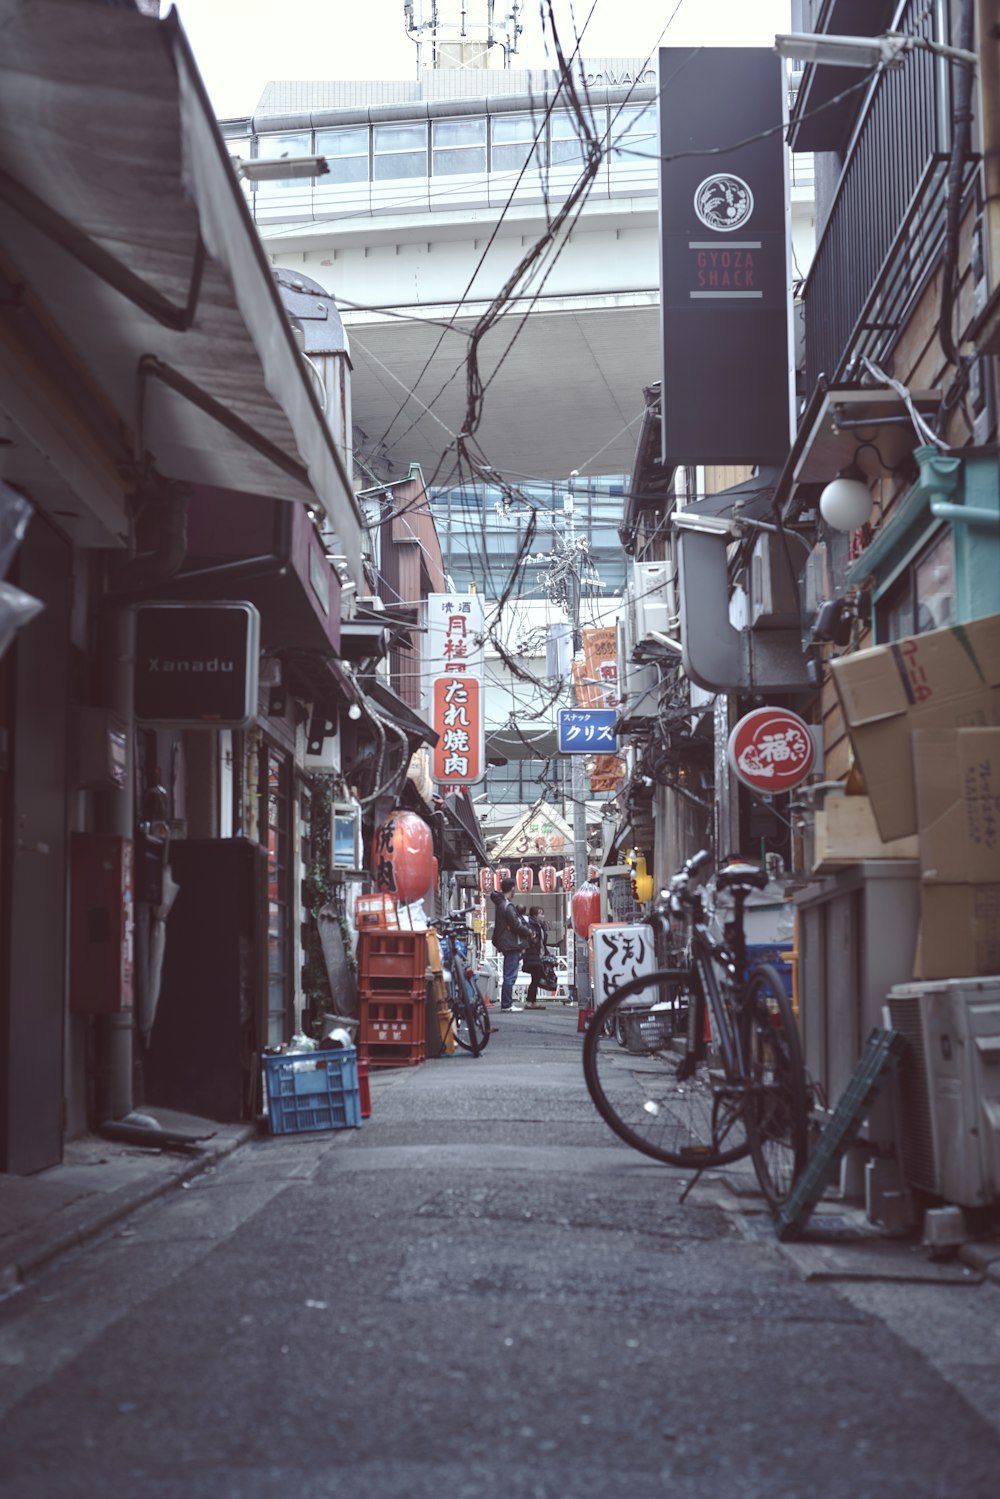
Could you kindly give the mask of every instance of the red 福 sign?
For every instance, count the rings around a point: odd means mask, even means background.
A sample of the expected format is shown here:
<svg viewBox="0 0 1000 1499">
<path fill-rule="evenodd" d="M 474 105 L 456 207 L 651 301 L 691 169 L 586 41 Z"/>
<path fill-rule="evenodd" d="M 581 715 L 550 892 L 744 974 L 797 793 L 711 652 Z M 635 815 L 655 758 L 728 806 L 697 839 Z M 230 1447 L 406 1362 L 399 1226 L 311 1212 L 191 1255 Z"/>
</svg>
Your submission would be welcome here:
<svg viewBox="0 0 1000 1499">
<path fill-rule="evenodd" d="M 786 709 L 766 707 L 754 710 L 740 719 L 731 733 L 727 748 L 729 764 L 740 781 L 752 790 L 771 795 L 788 791 L 801 783 L 811 772 L 816 753 L 808 724 L 796 714 Z"/>
</svg>

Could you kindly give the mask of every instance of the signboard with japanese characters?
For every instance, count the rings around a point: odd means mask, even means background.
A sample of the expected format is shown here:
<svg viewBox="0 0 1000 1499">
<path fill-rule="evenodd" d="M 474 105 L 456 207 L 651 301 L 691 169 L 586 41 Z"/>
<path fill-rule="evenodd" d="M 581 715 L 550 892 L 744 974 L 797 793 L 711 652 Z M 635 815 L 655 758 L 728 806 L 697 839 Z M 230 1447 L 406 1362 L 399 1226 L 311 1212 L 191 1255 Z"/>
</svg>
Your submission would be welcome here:
<svg viewBox="0 0 1000 1499">
<path fill-rule="evenodd" d="M 771 795 L 789 791 L 806 779 L 813 767 L 815 748 L 809 726 L 797 714 L 781 708 L 765 707 L 752 711 L 739 720 L 729 737 L 727 752 L 730 766 L 740 781 L 754 791 Z"/>
<path fill-rule="evenodd" d="M 440 786 L 463 787 L 481 780 L 485 774 L 485 720 L 483 682 L 485 652 L 483 602 L 479 594 L 429 594 L 427 605 L 426 701 L 429 719 L 439 738 L 434 751 L 433 778 Z"/>
<path fill-rule="evenodd" d="M 595 1004 L 599 1004 L 613 989 L 638 976 L 651 972 L 657 967 L 651 928 L 645 924 L 623 925 L 596 924 L 591 927 L 589 940 L 591 945 L 593 985 Z"/>
<path fill-rule="evenodd" d="M 560 709 L 558 713 L 558 749 L 560 753 L 607 754 L 617 751 L 617 741 L 614 730 L 617 713 L 615 709 Z"/>
</svg>

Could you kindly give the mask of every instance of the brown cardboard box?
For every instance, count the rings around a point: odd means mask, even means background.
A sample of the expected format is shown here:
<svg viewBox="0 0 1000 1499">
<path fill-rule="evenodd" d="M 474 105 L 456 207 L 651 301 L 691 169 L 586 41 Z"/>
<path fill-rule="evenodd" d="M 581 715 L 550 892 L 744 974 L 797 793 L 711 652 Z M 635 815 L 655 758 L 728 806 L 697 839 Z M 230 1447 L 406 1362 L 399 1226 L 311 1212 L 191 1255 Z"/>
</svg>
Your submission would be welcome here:
<svg viewBox="0 0 1000 1499">
<path fill-rule="evenodd" d="M 935 884 L 927 883 L 921 887 L 921 921 L 914 975 L 917 980 L 1000 974 L 1000 883 Z"/>
<path fill-rule="evenodd" d="M 919 849 L 923 883 L 950 884 L 1000 883 L 1000 727 L 915 731 L 912 737 L 919 832 Z"/>
<path fill-rule="evenodd" d="M 833 795 L 826 796 L 823 807 L 815 814 L 813 872 L 822 872 L 835 869 L 864 860 L 879 859 L 918 859 L 917 837 L 907 837 L 887 843 L 881 839 L 868 796 Z"/>
<path fill-rule="evenodd" d="M 935 631 L 840 658 L 832 663 L 833 678 L 881 836 L 886 842 L 917 832 L 917 814 L 910 735 L 913 730 L 1000 725 L 1000 614 L 965 624 Z"/>
</svg>

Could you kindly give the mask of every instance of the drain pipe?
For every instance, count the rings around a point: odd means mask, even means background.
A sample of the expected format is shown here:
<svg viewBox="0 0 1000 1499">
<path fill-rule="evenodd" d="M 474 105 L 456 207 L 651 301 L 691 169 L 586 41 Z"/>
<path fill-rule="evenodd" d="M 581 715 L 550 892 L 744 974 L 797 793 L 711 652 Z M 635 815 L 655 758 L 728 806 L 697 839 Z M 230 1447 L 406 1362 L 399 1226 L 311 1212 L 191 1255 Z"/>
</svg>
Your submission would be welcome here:
<svg viewBox="0 0 1000 1499">
<path fill-rule="evenodd" d="M 954 497 L 957 493 L 964 460 L 960 457 L 947 456 L 931 445 L 914 449 L 914 456 L 919 468 L 918 490 L 927 496 L 931 513 L 935 518 L 952 524 L 977 525 L 1000 531 L 1000 506 L 993 508 L 956 503 Z"/>
</svg>

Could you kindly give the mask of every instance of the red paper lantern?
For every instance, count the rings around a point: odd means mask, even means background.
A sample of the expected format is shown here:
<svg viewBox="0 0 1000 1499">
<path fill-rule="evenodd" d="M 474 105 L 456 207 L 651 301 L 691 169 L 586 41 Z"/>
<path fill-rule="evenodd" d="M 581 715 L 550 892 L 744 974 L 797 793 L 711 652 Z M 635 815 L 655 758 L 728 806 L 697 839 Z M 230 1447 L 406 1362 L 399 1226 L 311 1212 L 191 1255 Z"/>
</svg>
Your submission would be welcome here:
<svg viewBox="0 0 1000 1499">
<path fill-rule="evenodd" d="M 516 883 L 518 891 L 524 893 L 532 891 L 534 883 L 534 870 L 529 866 L 523 866 L 517 869 L 516 878 Z"/>
<path fill-rule="evenodd" d="M 506 867 L 501 867 L 494 871 L 493 880 L 493 886 L 496 891 L 499 891 L 503 880 L 510 878 L 510 869 Z"/>
<path fill-rule="evenodd" d="M 575 885 L 575 871 L 574 867 L 571 863 L 567 863 L 562 870 L 562 882 L 564 891 L 568 892 L 573 890 Z"/>
<path fill-rule="evenodd" d="M 486 867 L 482 867 L 479 873 L 479 887 L 482 893 L 487 893 L 494 888 L 494 877 L 492 869 Z"/>
<path fill-rule="evenodd" d="M 596 883 L 598 878 L 598 867 L 592 864 L 588 866 L 588 872 L 587 877 L 588 881 Z"/>
<path fill-rule="evenodd" d="M 572 923 L 577 936 L 585 940 L 589 935 L 591 926 L 600 922 L 600 892 L 597 886 L 588 882 L 573 894 L 571 905 Z"/>
<path fill-rule="evenodd" d="M 554 866 L 550 865 L 545 865 L 540 868 L 539 873 L 539 886 L 542 891 L 548 893 L 553 892 L 556 887 L 556 871 Z"/>
<path fill-rule="evenodd" d="M 430 828 L 415 812 L 401 810 L 393 813 L 375 832 L 373 848 L 373 870 L 376 891 L 394 895 L 398 901 L 405 904 L 418 899 L 428 892 L 432 879 L 433 842 Z"/>
</svg>

